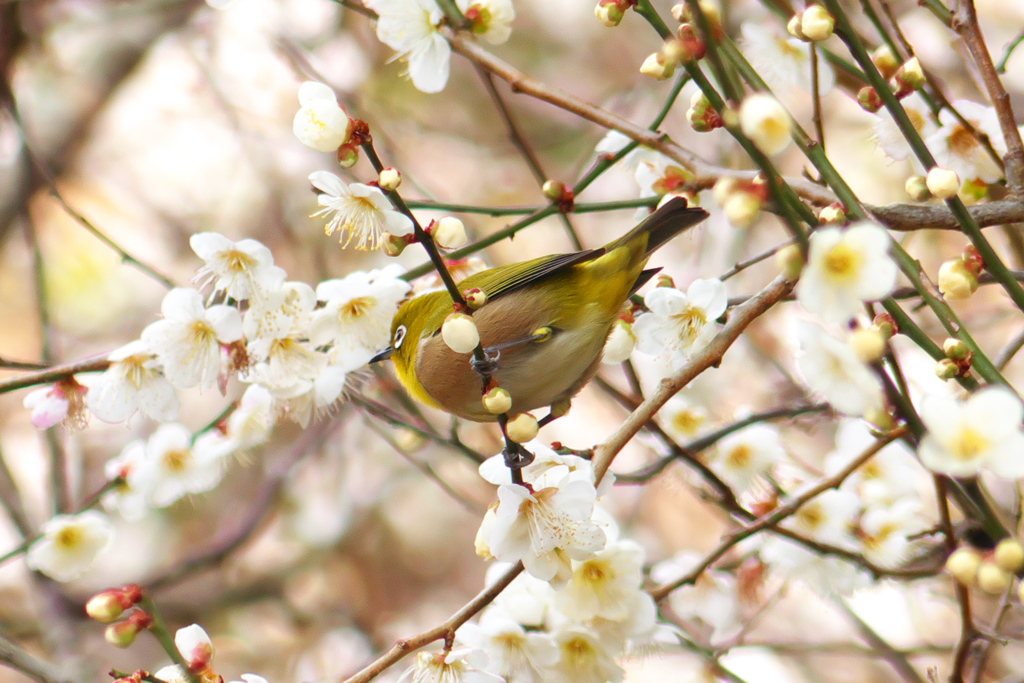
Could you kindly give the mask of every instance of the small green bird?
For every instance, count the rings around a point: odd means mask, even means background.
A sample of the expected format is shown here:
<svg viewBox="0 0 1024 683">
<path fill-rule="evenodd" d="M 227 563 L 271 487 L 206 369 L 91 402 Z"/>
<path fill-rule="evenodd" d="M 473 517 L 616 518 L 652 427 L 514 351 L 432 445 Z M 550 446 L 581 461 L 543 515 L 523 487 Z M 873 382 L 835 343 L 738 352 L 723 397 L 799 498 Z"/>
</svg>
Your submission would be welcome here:
<svg viewBox="0 0 1024 683">
<path fill-rule="evenodd" d="M 704 209 L 688 207 L 684 198 L 672 199 L 627 234 L 601 248 L 548 256 L 490 269 L 465 278 L 457 286 L 462 293 L 478 288 L 486 295 L 486 303 L 472 314 L 485 352 L 494 361 L 490 378 L 512 396 L 511 415 L 549 406 L 552 418 L 565 414 L 574 395 L 592 378 L 599 366 L 602 350 L 625 301 L 660 269 L 643 270 L 651 253 L 680 233 L 704 220 L 708 214 Z M 482 403 L 483 378 L 473 365 L 473 353 L 455 353 L 440 336 L 441 328 L 454 306 L 448 291 L 436 291 L 412 299 L 401 305 L 392 322 L 391 346 L 370 362 L 393 358 L 400 381 L 414 398 L 462 418 L 482 422 L 497 419 Z"/>
</svg>

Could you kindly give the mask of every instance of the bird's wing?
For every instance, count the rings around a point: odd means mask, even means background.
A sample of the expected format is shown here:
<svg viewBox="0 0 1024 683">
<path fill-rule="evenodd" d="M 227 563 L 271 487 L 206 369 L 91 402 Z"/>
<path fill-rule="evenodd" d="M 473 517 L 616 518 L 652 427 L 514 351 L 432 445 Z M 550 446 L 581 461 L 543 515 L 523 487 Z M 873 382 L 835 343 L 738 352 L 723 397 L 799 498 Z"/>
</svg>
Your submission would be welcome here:
<svg viewBox="0 0 1024 683">
<path fill-rule="evenodd" d="M 599 248 L 577 252 L 541 257 L 522 264 L 494 269 L 501 272 L 496 273 L 489 271 L 489 282 L 483 287 L 489 300 L 538 282 L 575 265 L 598 258 L 605 253 L 605 248 Z M 472 276 L 459 285 L 461 289 L 481 286 L 472 282 Z"/>
</svg>

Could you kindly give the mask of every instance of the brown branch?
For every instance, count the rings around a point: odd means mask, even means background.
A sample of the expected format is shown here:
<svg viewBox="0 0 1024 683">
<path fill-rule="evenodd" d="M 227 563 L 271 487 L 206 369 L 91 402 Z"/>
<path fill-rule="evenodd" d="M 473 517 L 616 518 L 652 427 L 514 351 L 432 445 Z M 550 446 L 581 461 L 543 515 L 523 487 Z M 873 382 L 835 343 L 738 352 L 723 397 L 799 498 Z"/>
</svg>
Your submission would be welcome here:
<svg viewBox="0 0 1024 683">
<path fill-rule="evenodd" d="M 517 563 L 494 583 L 486 588 L 449 618 L 437 626 L 414 637 L 397 641 L 386 653 L 352 676 L 346 679 L 342 683 L 365 683 L 371 680 L 410 653 L 432 642 L 450 637 L 457 629 L 494 600 L 523 570 L 523 564 Z"/>
<path fill-rule="evenodd" d="M 576 97 L 564 91 L 536 80 L 490 53 L 469 37 L 457 34 L 449 38 L 453 51 L 508 82 L 514 92 L 522 93 L 549 103 L 605 128 L 615 130 L 646 147 L 656 150 L 681 164 L 695 174 L 694 189 L 706 189 L 711 187 L 717 179 L 725 176 L 752 179 L 758 171 L 738 171 L 712 165 L 673 141 L 664 133 L 650 130 Z M 784 179 L 801 197 L 823 205 L 835 201 L 835 197 L 830 191 L 806 179 L 788 177 Z"/>
<path fill-rule="evenodd" d="M 718 365 L 725 353 L 746 327 L 790 292 L 795 284 L 779 276 L 760 292 L 730 312 L 728 321 L 709 345 L 694 355 L 684 368 L 674 375 L 662 380 L 657 390 L 635 410 L 611 437 L 595 451 L 594 467 L 598 482 L 603 477 L 611 462 L 618 453 L 669 399 L 707 368 Z"/>
<path fill-rule="evenodd" d="M 0 382 L 0 394 L 28 387 L 52 383 L 69 377 L 79 373 L 90 372 L 102 372 L 109 368 L 110 362 L 105 357 L 89 359 L 52 367 L 42 371 L 29 374 Z"/>
<path fill-rule="evenodd" d="M 59 672 L 53 665 L 40 660 L 20 648 L 15 642 L 0 634 L 0 663 L 40 683 L 72 683 L 72 679 Z"/>
<path fill-rule="evenodd" d="M 1024 191 L 1024 144 L 1017 126 L 1010 98 L 997 72 L 979 25 L 974 0 L 960 0 L 959 7 L 953 17 L 952 28 L 959 34 L 979 71 L 985 87 L 995 109 L 1008 151 L 1005 158 L 1007 183 L 1011 193 L 1018 196 Z"/>
<path fill-rule="evenodd" d="M 949 680 L 953 683 L 964 683 L 964 672 L 972 645 L 978 634 L 973 622 L 970 603 L 970 596 L 967 587 L 953 579 L 954 590 L 960 610 L 961 622 L 961 633 L 954 653 L 953 666 Z M 957 547 L 957 540 L 951 519 L 947 496 L 947 481 L 943 476 L 936 474 L 933 478 L 940 519 L 940 527 L 944 535 L 947 555 L 952 553 Z"/>
</svg>

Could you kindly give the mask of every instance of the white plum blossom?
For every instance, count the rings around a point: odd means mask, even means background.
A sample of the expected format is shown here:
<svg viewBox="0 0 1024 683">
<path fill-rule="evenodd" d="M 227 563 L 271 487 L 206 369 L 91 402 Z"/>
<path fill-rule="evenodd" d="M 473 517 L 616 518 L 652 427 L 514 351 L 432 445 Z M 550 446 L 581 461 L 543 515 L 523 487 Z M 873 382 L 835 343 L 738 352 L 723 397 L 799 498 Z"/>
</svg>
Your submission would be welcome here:
<svg viewBox="0 0 1024 683">
<path fill-rule="evenodd" d="M 503 683 L 503 679 L 482 669 L 487 666 L 488 660 L 486 653 L 479 649 L 459 648 L 446 653 L 417 652 L 413 667 L 404 674 L 400 680 L 412 683 Z"/>
<path fill-rule="evenodd" d="M 330 216 L 324 232 L 328 235 L 338 232 L 340 240 L 346 247 L 356 239 L 355 249 L 373 250 L 378 248 L 387 233 L 399 237 L 413 233 L 413 224 L 408 217 L 393 209 L 385 194 L 378 188 L 356 183 L 348 185 L 335 175 L 325 171 L 316 171 L 309 176 L 309 181 L 319 191 L 318 202 L 323 208 L 316 212 L 313 216 Z"/>
<path fill-rule="evenodd" d="M 511 25 L 516 16 L 511 0 L 456 0 L 457 7 L 470 21 L 470 29 L 473 34 L 492 44 L 501 44 L 507 41 L 511 33 Z"/>
<path fill-rule="evenodd" d="M 348 140 L 351 129 L 351 122 L 345 110 L 338 104 L 334 91 L 327 85 L 313 81 L 308 81 L 301 84 L 298 93 L 300 108 L 293 120 L 293 132 L 302 144 L 320 152 L 334 152 Z"/>
<path fill-rule="evenodd" d="M 883 407 L 884 399 L 880 384 L 871 370 L 856 354 L 849 344 L 833 337 L 816 325 L 803 321 L 797 330 L 803 354 L 798 359 L 798 366 L 809 387 L 822 395 L 837 410 L 849 415 L 862 416 Z"/>
<path fill-rule="evenodd" d="M 458 630 L 457 638 L 469 646 L 482 650 L 488 655 L 490 662 L 487 668 L 511 683 L 544 683 L 546 670 L 557 662 L 559 657 L 558 647 L 551 635 L 544 632 L 526 630 L 523 625 L 496 610 L 487 610 L 481 616 L 479 623 L 467 623 Z"/>
<path fill-rule="evenodd" d="M 686 183 L 694 179 L 693 173 L 688 170 L 676 161 L 660 153 L 640 148 L 644 151 L 635 150 L 633 154 L 637 155 L 635 160 L 636 168 L 634 176 L 641 190 L 641 197 L 649 197 L 665 195 L 674 195 L 682 192 Z"/>
<path fill-rule="evenodd" d="M 105 493 L 102 499 L 103 506 L 109 510 L 117 510 L 124 519 L 131 521 L 138 521 L 146 515 L 150 508 L 148 500 L 148 481 L 139 475 L 145 474 L 144 462 L 146 458 L 146 441 L 136 440 L 127 444 L 118 455 L 106 462 L 104 470 L 107 480 L 111 482 L 117 481 L 117 485 Z"/>
<path fill-rule="evenodd" d="M 774 465 L 785 459 L 786 452 L 781 442 L 780 434 L 777 428 L 766 424 L 754 424 L 724 437 L 716 446 L 713 457 L 709 460 L 709 467 L 738 492 L 748 490 L 754 482 L 771 470 Z"/>
<path fill-rule="evenodd" d="M 807 93 L 812 91 L 811 57 L 809 44 L 787 35 L 777 34 L 760 23 L 753 21 L 745 21 L 741 23 L 742 37 L 740 47 L 752 65 L 773 91 L 784 92 L 797 88 Z M 835 82 L 835 75 L 830 64 L 819 55 L 818 60 L 819 78 L 819 94 L 824 95 L 831 91 Z"/>
<path fill-rule="evenodd" d="M 113 541 L 114 527 L 103 513 L 93 510 L 88 510 L 74 515 L 58 515 L 47 521 L 41 528 L 42 536 L 31 544 L 27 552 L 26 559 L 28 566 L 60 582 L 67 582 L 77 578 L 91 567 L 97 558 Z"/>
<path fill-rule="evenodd" d="M 238 449 L 248 449 L 268 441 L 275 422 L 274 397 L 268 389 L 258 384 L 252 384 L 244 392 L 237 407 L 227 419 L 225 432 L 227 437 L 236 443 Z"/>
<path fill-rule="evenodd" d="M 682 619 L 699 619 L 712 628 L 711 643 L 720 643 L 732 637 L 741 629 L 740 610 L 736 578 L 732 573 L 707 568 L 699 577 L 695 583 L 681 586 L 670 593 L 668 600 L 674 613 Z M 651 579 L 659 584 L 675 581 L 691 572 L 703 559 L 696 551 L 684 551 L 669 559 L 655 564 L 651 570 Z"/>
<path fill-rule="evenodd" d="M 679 440 L 687 440 L 695 438 L 707 421 L 709 416 L 707 411 L 702 407 L 691 402 L 678 393 L 666 402 L 659 412 L 660 421 L 662 425 L 670 435 Z"/>
<path fill-rule="evenodd" d="M 763 539 L 759 553 L 760 558 L 773 571 L 785 577 L 802 581 L 818 593 L 825 595 L 848 595 L 854 591 L 871 583 L 871 576 L 856 565 L 830 554 L 822 554 L 807 548 L 787 538 L 771 535 Z"/>
<path fill-rule="evenodd" d="M 449 75 L 451 49 L 446 39 L 439 31 L 444 15 L 434 0 L 367 0 L 366 5 L 378 14 L 376 30 L 378 39 L 397 52 L 397 57 L 407 61 L 409 75 L 415 87 L 425 93 L 437 93 L 445 88 Z"/>
<path fill-rule="evenodd" d="M 164 297 L 161 308 L 164 319 L 150 324 L 143 330 L 141 338 L 154 352 L 162 364 L 165 376 L 173 386 L 184 389 L 198 385 L 205 390 L 218 378 L 222 361 L 221 346 L 242 339 L 242 320 L 237 308 L 225 305 L 216 305 L 204 309 L 202 297 L 198 291 L 186 288 L 174 288 Z"/>
<path fill-rule="evenodd" d="M 1024 433 L 1021 428 L 1024 409 L 1019 398 L 1006 388 L 997 386 L 978 391 L 962 402 L 952 398 L 930 395 L 921 403 L 920 416 L 928 431 L 920 443 L 918 452 L 923 464 L 933 471 L 957 477 L 975 476 L 982 470 L 990 471 L 998 477 L 1012 479 L 1024 478 Z"/>
<path fill-rule="evenodd" d="M 285 280 L 285 271 L 274 265 L 272 253 L 266 246 L 254 239 L 243 239 L 237 243 L 217 233 L 205 232 L 192 235 L 190 245 L 195 253 L 204 261 L 195 278 L 201 287 L 213 281 L 214 291 L 223 292 L 227 297 L 240 301 L 252 298 L 258 300 L 264 291 L 275 289 Z"/>
<path fill-rule="evenodd" d="M 177 418 L 180 407 L 174 388 L 163 374 L 161 365 L 152 348 L 142 340 L 136 340 L 112 352 L 108 357 L 111 362 L 110 367 L 91 383 L 86 399 L 90 411 L 100 420 L 111 423 L 126 422 L 137 410 L 155 420 L 169 421 Z"/>
<path fill-rule="evenodd" d="M 175 423 L 168 423 L 160 426 L 147 440 L 145 457 L 138 466 L 138 479 L 151 504 L 157 507 L 166 507 L 186 495 L 208 491 L 219 484 L 224 474 L 224 459 L 234 448 L 234 444 L 217 432 L 204 432 L 193 440 L 192 432 L 182 425 Z"/>
<path fill-rule="evenodd" d="M 572 626 L 560 630 L 553 634 L 556 640 L 561 655 L 559 661 L 552 671 L 553 676 L 549 680 L 559 683 L 622 683 L 626 672 L 615 662 L 614 657 L 617 653 L 609 652 L 607 647 L 593 632 L 582 626 Z"/>
<path fill-rule="evenodd" d="M 632 330 L 632 325 L 621 319 L 615 322 L 603 348 L 601 359 L 602 363 L 608 365 L 617 365 L 629 359 L 636 342 L 636 338 Z"/>
<path fill-rule="evenodd" d="M 76 381 L 74 377 L 70 376 L 51 385 L 38 388 L 25 396 L 23 406 L 31 411 L 30 418 L 32 425 L 38 429 L 47 429 L 59 423 L 63 423 L 72 429 L 82 429 L 87 425 L 88 419 L 85 397 L 88 389 Z"/>
<path fill-rule="evenodd" d="M 793 515 L 784 521 L 783 526 L 799 533 L 803 536 L 819 542 L 850 548 L 853 542 L 851 523 L 861 506 L 861 502 L 854 493 L 843 490 L 827 490 L 801 505 Z M 798 489 L 793 496 L 797 497 L 803 492 Z"/>
<path fill-rule="evenodd" d="M 894 287 L 898 270 L 897 265 L 889 255 L 890 237 L 884 229 L 872 223 L 864 221 L 855 224 L 844 230 L 837 228 L 825 228 L 815 231 L 810 238 L 808 262 L 796 287 L 797 298 L 805 309 L 830 323 L 843 324 L 863 312 L 863 303 L 884 298 Z"/>
<path fill-rule="evenodd" d="M 544 626 L 552 609 L 554 590 L 548 582 L 536 578 L 528 573 L 520 573 L 508 587 L 497 596 L 488 611 L 493 611 L 515 622 L 537 629 Z M 493 584 L 511 568 L 513 564 L 496 562 L 488 570 L 486 576 L 487 585 Z"/>
<path fill-rule="evenodd" d="M 875 454 L 871 459 L 856 470 L 843 482 L 841 489 L 854 492 L 861 501 L 868 505 L 877 504 L 891 504 L 903 496 L 913 495 L 924 471 L 902 441 L 894 441 Z M 834 450 L 825 457 L 825 472 L 830 475 L 837 473 L 866 450 L 876 444 L 877 440 L 871 433 L 865 421 L 853 419 L 842 421 L 836 436 Z"/>
<path fill-rule="evenodd" d="M 923 518 L 920 500 L 910 497 L 905 497 L 892 504 L 871 506 L 864 511 L 859 520 L 861 551 L 865 558 L 883 568 L 896 568 L 910 556 L 913 543 L 908 537 L 921 533 L 927 526 Z"/>
<path fill-rule="evenodd" d="M 884 153 L 891 159 L 898 161 L 902 161 L 912 156 L 913 151 L 909 144 L 892 117 L 887 108 L 883 107 L 877 114 L 878 118 L 874 128 L 874 135 L 877 143 Z M 932 118 L 930 108 L 921 95 L 915 92 L 900 101 L 908 118 L 915 129 L 923 139 L 927 139 L 938 130 Z"/>
<path fill-rule="evenodd" d="M 578 622 L 584 622 L 597 618 L 618 621 L 626 620 L 635 604 L 635 595 L 641 590 L 645 553 L 637 543 L 627 540 L 621 540 L 607 546 L 590 559 L 573 562 L 573 573 L 569 583 L 555 594 L 555 605 L 564 615 Z"/>
<path fill-rule="evenodd" d="M 739 123 L 742 131 L 763 154 L 774 155 L 785 150 L 792 141 L 792 122 L 789 114 L 781 103 L 770 94 L 757 92 L 748 96 L 743 100 L 739 112 Z"/>
<path fill-rule="evenodd" d="M 940 127 L 927 137 L 925 142 L 932 152 L 939 167 L 953 170 L 962 181 L 978 179 L 987 183 L 997 182 L 1004 174 L 978 140 L 956 117 L 949 109 L 944 108 L 939 114 Z M 1001 158 L 1007 151 L 1005 140 L 994 108 L 966 100 L 956 100 L 952 104 L 976 130 L 988 136 L 992 146 Z"/>
<path fill-rule="evenodd" d="M 522 561 L 527 572 L 539 579 L 551 582 L 554 587 L 564 586 L 572 574 L 571 560 L 585 560 L 591 558 L 605 546 L 606 533 L 591 519 L 597 492 L 592 484 L 583 480 L 566 477 L 560 484 L 531 492 L 527 487 L 513 484 L 500 486 L 498 490 L 499 504 L 496 511 L 488 545 L 494 557 L 503 562 Z"/>
<path fill-rule="evenodd" d="M 310 341 L 317 346 L 332 345 L 336 352 L 351 353 L 364 356 L 364 362 L 389 343 L 391 322 L 400 303 L 410 290 L 410 283 L 396 276 L 402 272 L 401 265 L 368 272 L 357 271 L 341 279 L 324 280 L 316 287 L 316 299 L 324 304 L 313 313 L 309 331 Z"/>
<path fill-rule="evenodd" d="M 645 303 L 650 310 L 638 316 L 633 329 L 637 339 L 637 350 L 653 355 L 668 354 L 674 371 L 680 369 L 691 356 L 702 349 L 713 339 L 716 332 L 716 319 L 725 312 L 728 303 L 725 284 L 715 279 L 698 279 L 691 284 L 686 293 L 674 288 L 657 287 L 645 296 Z"/>
</svg>

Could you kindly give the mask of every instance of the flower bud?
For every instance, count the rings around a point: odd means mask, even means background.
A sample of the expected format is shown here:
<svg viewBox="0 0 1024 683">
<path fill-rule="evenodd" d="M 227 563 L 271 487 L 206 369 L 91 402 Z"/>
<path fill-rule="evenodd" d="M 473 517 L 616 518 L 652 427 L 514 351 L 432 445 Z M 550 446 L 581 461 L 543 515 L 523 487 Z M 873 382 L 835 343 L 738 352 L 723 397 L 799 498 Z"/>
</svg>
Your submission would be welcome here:
<svg viewBox="0 0 1024 683">
<path fill-rule="evenodd" d="M 905 191 L 912 200 L 916 202 L 921 202 L 925 201 L 931 197 L 931 193 L 928 188 L 925 177 L 917 175 L 908 178 L 905 184 Z"/>
<path fill-rule="evenodd" d="M 831 224 L 842 224 L 846 223 L 847 219 L 846 213 L 841 204 L 834 203 L 823 208 L 818 215 L 818 219 L 824 223 Z"/>
<path fill-rule="evenodd" d="M 110 624 L 106 629 L 104 635 L 106 641 L 111 645 L 122 649 L 131 646 L 140 632 L 150 626 L 153 622 L 152 615 L 140 610 L 134 612 L 125 620 Z"/>
<path fill-rule="evenodd" d="M 943 358 L 936 363 L 935 368 L 935 373 L 938 378 L 944 380 L 950 380 L 960 375 L 960 369 L 957 363 L 947 358 Z"/>
<path fill-rule="evenodd" d="M 435 243 L 439 248 L 449 250 L 460 248 L 466 244 L 468 240 L 463 222 L 457 218 L 451 217 L 444 217 L 435 225 L 432 234 Z"/>
<path fill-rule="evenodd" d="M 955 196 L 959 190 L 960 186 L 960 179 L 954 170 L 937 167 L 934 167 L 928 171 L 926 178 L 926 185 L 931 194 L 941 199 L 947 199 Z"/>
<path fill-rule="evenodd" d="M 966 547 L 960 547 L 951 554 L 947 559 L 945 565 L 945 570 L 957 580 L 961 585 L 969 586 L 973 585 L 981 562 L 980 554 L 972 548 Z"/>
<path fill-rule="evenodd" d="M 966 299 L 973 295 L 979 285 L 977 275 L 971 272 L 962 259 L 958 258 L 943 263 L 940 267 L 938 275 L 938 285 L 941 293 L 947 300 L 957 300 Z"/>
<path fill-rule="evenodd" d="M 355 165 L 359 158 L 359 146 L 350 142 L 339 147 L 337 151 L 337 161 L 342 168 L 349 168 Z"/>
<path fill-rule="evenodd" d="M 497 415 L 508 412 L 512 405 L 512 398 L 508 391 L 500 387 L 493 387 L 483 395 L 482 402 L 485 408 L 489 413 Z"/>
<path fill-rule="evenodd" d="M 742 229 L 750 227 L 757 219 L 760 214 L 762 203 L 759 197 L 744 191 L 737 191 L 727 197 L 722 206 L 723 212 L 730 224 Z"/>
<path fill-rule="evenodd" d="M 400 172 L 396 169 L 390 167 L 381 170 L 378 176 L 378 186 L 386 192 L 394 191 L 400 186 L 402 178 Z"/>
<path fill-rule="evenodd" d="M 947 358 L 957 362 L 966 360 L 970 357 L 971 353 L 969 348 L 962 340 L 954 338 L 947 338 L 943 344 L 943 350 Z"/>
<path fill-rule="evenodd" d="M 856 329 L 851 335 L 849 343 L 854 352 L 861 361 L 868 364 L 876 362 L 884 355 L 886 348 L 886 340 L 879 331 L 870 327 Z"/>
<path fill-rule="evenodd" d="M 86 612 L 90 618 L 102 623 L 110 623 L 119 619 L 126 609 L 121 590 L 107 590 L 94 595 L 85 605 Z"/>
<path fill-rule="evenodd" d="M 993 557 L 995 564 L 1005 571 L 1013 574 L 1024 568 L 1024 548 L 1019 541 L 1013 538 L 1005 538 L 996 547 Z"/>
<path fill-rule="evenodd" d="M 877 314 L 872 321 L 872 326 L 880 332 L 886 340 L 890 339 L 898 333 L 899 329 L 891 315 L 887 312 Z"/>
<path fill-rule="evenodd" d="M 899 63 L 896 57 L 888 46 L 884 44 L 875 50 L 871 57 L 872 61 L 885 79 L 889 79 L 896 71 L 899 67 Z"/>
<path fill-rule="evenodd" d="M 793 37 L 801 41 L 808 40 L 802 31 L 802 18 L 800 12 L 791 16 L 787 23 L 787 32 Z"/>
<path fill-rule="evenodd" d="M 678 65 L 686 61 L 693 59 L 686 45 L 681 41 L 675 38 L 668 38 L 663 46 L 660 53 L 667 64 L 671 64 Z"/>
<path fill-rule="evenodd" d="M 835 19 L 825 8 L 819 5 L 810 5 L 800 16 L 800 30 L 806 39 L 813 42 L 823 41 L 831 37 L 834 29 Z"/>
<path fill-rule="evenodd" d="M 676 35 L 681 45 L 687 56 L 681 61 L 700 60 L 705 56 L 707 48 L 706 42 L 697 33 L 692 25 L 688 23 L 683 23 L 677 30 Z"/>
<path fill-rule="evenodd" d="M 897 423 L 891 410 L 887 408 L 872 407 L 864 414 L 864 419 L 876 429 L 882 432 L 886 432 L 890 431 L 896 427 Z"/>
<path fill-rule="evenodd" d="M 612 365 L 622 363 L 630 357 L 636 342 L 636 338 L 632 330 L 632 325 L 620 319 L 613 325 L 612 330 L 605 344 L 602 359 L 602 363 Z"/>
<path fill-rule="evenodd" d="M 466 303 L 470 308 L 475 310 L 480 308 L 485 305 L 488 299 L 486 292 L 479 288 L 472 288 L 463 292 L 463 296 Z"/>
<path fill-rule="evenodd" d="M 903 94 L 904 95 L 922 88 L 927 82 L 919 61 L 917 57 L 913 57 L 901 66 L 894 77 L 897 84 L 897 95 Z"/>
<path fill-rule="evenodd" d="M 773 155 L 783 151 L 791 143 L 791 118 L 783 106 L 772 96 L 765 93 L 755 93 L 744 99 L 739 112 L 739 124 L 742 131 L 764 154 Z"/>
<path fill-rule="evenodd" d="M 883 102 L 875 89 L 870 86 L 865 86 L 858 91 L 857 98 L 858 104 L 865 110 L 871 113 L 877 113 L 883 106 Z"/>
<path fill-rule="evenodd" d="M 973 204 L 979 202 L 987 197 L 989 193 L 989 184 L 979 178 L 974 178 L 963 182 L 959 193 L 962 199 L 969 204 Z"/>
<path fill-rule="evenodd" d="M 664 274 L 660 274 L 656 277 L 655 284 L 656 287 L 661 287 L 674 288 L 675 286 L 674 281 L 670 275 Z"/>
<path fill-rule="evenodd" d="M 421 434 L 411 429 L 402 428 L 398 430 L 395 439 L 395 443 L 403 453 L 410 454 L 420 449 L 427 443 L 427 439 Z"/>
<path fill-rule="evenodd" d="M 1012 575 L 993 563 L 986 562 L 982 562 L 978 569 L 976 578 L 978 587 L 984 592 L 993 595 L 1000 595 L 1010 588 L 1013 579 Z"/>
<path fill-rule="evenodd" d="M 618 26 L 622 20 L 628 4 L 619 0 L 601 0 L 595 7 L 595 16 L 603 25 L 610 28 Z"/>
<path fill-rule="evenodd" d="M 650 54 L 645 60 L 640 68 L 640 73 L 658 80 L 665 80 L 672 77 L 675 71 L 676 63 L 667 62 L 661 52 Z"/>
<path fill-rule="evenodd" d="M 472 353 L 480 341 L 478 330 L 471 316 L 461 313 L 452 313 L 446 319 L 441 328 L 442 339 L 449 348 L 457 353 Z"/>
<path fill-rule="evenodd" d="M 537 436 L 539 429 L 539 425 L 537 419 L 528 413 L 520 413 L 509 420 L 506 425 L 506 434 L 511 441 L 522 444 L 531 441 Z"/>
<path fill-rule="evenodd" d="M 565 197 L 566 187 L 563 182 L 554 180 L 546 180 L 542 187 L 542 194 L 548 199 L 555 202 L 560 201 Z"/>
<path fill-rule="evenodd" d="M 385 255 L 392 257 L 396 257 L 400 255 L 409 243 L 407 239 L 403 236 L 397 236 L 390 233 L 386 233 L 381 242 L 381 248 Z"/>
<path fill-rule="evenodd" d="M 785 278 L 790 281 L 795 281 L 799 278 L 804 266 L 804 257 L 798 245 L 794 244 L 790 244 L 777 251 L 775 255 L 775 261 L 776 265 Z"/>
</svg>

